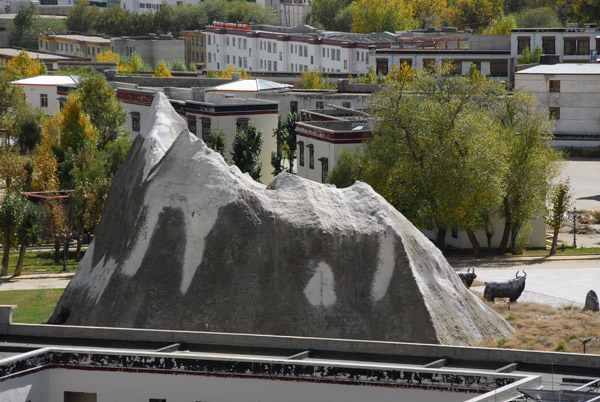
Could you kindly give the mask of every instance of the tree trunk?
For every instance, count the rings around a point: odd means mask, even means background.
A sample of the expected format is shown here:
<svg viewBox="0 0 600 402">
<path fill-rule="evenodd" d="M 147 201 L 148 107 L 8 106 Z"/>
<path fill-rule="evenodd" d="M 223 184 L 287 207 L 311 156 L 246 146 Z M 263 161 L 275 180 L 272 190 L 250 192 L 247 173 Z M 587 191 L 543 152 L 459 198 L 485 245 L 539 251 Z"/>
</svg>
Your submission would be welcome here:
<svg viewBox="0 0 600 402">
<path fill-rule="evenodd" d="M 507 199 L 504 199 L 504 206 L 505 224 L 502 238 L 499 247 L 499 254 L 504 254 L 506 250 L 510 236 L 512 220 L 510 210 Z"/>
<path fill-rule="evenodd" d="M 14 276 L 20 276 L 22 271 L 23 263 L 27 247 L 26 245 L 22 244 L 20 247 L 18 261 L 15 270 Z"/>
<path fill-rule="evenodd" d="M 479 243 L 473 231 L 469 230 L 468 229 L 467 234 L 467 235 L 472 245 L 474 253 L 476 258 L 479 259 L 483 258 L 483 254 Z"/>
<path fill-rule="evenodd" d="M 557 227 L 554 228 L 552 243 L 549 256 L 555 255 L 557 250 L 557 243 L 559 231 L 559 228 Z"/>
<path fill-rule="evenodd" d="M 9 255 L 10 251 L 10 247 L 8 244 L 4 244 L 3 251 L 2 262 L 2 266 L 0 274 L 0 276 L 6 276 L 8 273 Z"/>
<path fill-rule="evenodd" d="M 76 239 L 76 253 L 75 258 L 76 262 L 79 262 L 81 259 L 81 251 L 82 241 L 82 237 L 80 234 Z"/>
<path fill-rule="evenodd" d="M 435 244 L 442 252 L 446 251 L 446 244 L 445 240 L 446 236 L 446 230 L 444 229 L 439 229 L 436 234 L 436 237 Z"/>
<path fill-rule="evenodd" d="M 488 251 L 490 251 L 491 253 L 492 247 L 492 241 L 493 233 L 486 228 L 485 233 L 486 233 L 487 245 Z"/>
<path fill-rule="evenodd" d="M 54 259 L 55 263 L 60 263 L 60 241 L 57 239 L 55 239 L 54 242 Z"/>
</svg>

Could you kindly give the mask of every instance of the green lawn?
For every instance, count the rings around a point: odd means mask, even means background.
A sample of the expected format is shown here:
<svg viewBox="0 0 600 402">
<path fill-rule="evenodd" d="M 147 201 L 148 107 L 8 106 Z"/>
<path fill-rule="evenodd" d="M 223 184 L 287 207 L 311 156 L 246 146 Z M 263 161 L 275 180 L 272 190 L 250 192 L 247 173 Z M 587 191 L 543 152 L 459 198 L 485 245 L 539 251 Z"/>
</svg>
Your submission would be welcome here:
<svg viewBox="0 0 600 402">
<path fill-rule="evenodd" d="M 13 322 L 18 323 L 24 323 L 39 324 L 47 322 L 54 310 L 60 297 L 63 293 L 65 289 L 35 289 L 33 290 L 20 290 L 0 291 L 0 305 L 18 305 L 13 311 Z"/>
<path fill-rule="evenodd" d="M 23 274 L 32 273 L 62 272 L 63 263 L 62 262 L 63 255 L 61 249 L 60 262 L 56 263 L 53 256 L 53 251 L 32 251 L 26 252 L 23 268 Z M 70 251 L 68 255 L 67 264 L 67 271 L 72 272 L 76 271 L 79 263 L 75 261 L 75 251 Z M 9 262 L 9 275 L 13 274 L 18 260 L 18 252 L 11 252 Z"/>
</svg>

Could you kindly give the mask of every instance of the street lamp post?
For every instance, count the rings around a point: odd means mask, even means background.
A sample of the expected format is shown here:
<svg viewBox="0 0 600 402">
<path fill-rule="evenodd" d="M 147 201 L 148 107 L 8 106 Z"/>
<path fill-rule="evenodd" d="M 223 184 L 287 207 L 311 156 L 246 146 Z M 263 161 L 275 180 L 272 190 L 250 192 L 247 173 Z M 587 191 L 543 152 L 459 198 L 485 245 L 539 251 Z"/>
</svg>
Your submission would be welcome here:
<svg viewBox="0 0 600 402">
<path fill-rule="evenodd" d="M 573 243 L 573 248 L 575 249 L 577 248 L 576 239 L 576 226 L 577 212 L 575 208 L 574 207 L 573 214 L 573 238 L 574 236 Z"/>
<path fill-rule="evenodd" d="M 63 265 L 63 272 L 67 271 L 68 248 L 68 242 L 69 238 L 71 235 L 71 233 L 67 233 L 66 229 L 63 229 L 62 233 L 64 241 Z"/>
</svg>

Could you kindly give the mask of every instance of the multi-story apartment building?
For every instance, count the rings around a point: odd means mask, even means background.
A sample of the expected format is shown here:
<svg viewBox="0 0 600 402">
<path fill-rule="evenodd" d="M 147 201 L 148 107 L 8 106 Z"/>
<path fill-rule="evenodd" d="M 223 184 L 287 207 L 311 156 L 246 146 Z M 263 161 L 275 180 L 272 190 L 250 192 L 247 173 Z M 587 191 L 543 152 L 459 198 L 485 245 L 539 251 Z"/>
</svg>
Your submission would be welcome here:
<svg viewBox="0 0 600 402">
<path fill-rule="evenodd" d="M 251 27 L 247 25 L 223 23 L 216 23 L 206 28 L 207 42 L 207 69 L 223 69 L 230 65 L 234 65 L 239 69 L 280 72 L 298 72 L 316 70 L 323 72 L 357 72 L 366 73 L 369 68 L 369 47 L 380 48 L 391 47 L 397 40 L 397 36 L 391 33 L 359 34 L 320 31 L 315 29 L 304 28 L 287 29 L 282 27 L 262 26 Z"/>
<path fill-rule="evenodd" d="M 554 120 L 554 145 L 560 147 L 587 147 L 600 146 L 600 92 L 600 65 L 593 63 L 578 64 L 568 63 L 549 65 L 540 65 L 520 71 L 515 74 L 515 83 L 516 87 L 535 94 L 537 98 L 537 108 L 540 113 L 549 114 Z"/>
<path fill-rule="evenodd" d="M 62 55 L 87 57 L 96 62 L 96 55 L 106 50 L 110 49 L 111 41 L 112 40 L 98 36 L 70 35 L 57 35 L 50 31 L 43 33 L 37 34 L 38 42 L 38 50 Z"/>
<path fill-rule="evenodd" d="M 182 32 L 184 40 L 185 54 L 185 63 L 187 67 L 191 64 L 198 65 L 198 64 L 203 65 L 206 63 L 206 35 L 204 32 L 195 30 L 197 31 L 184 31 Z"/>
<path fill-rule="evenodd" d="M 542 49 L 543 54 L 555 54 L 559 56 L 559 62 L 567 62 L 586 63 L 592 60 L 593 55 L 596 55 L 600 47 L 600 29 L 594 24 L 585 24 L 584 27 L 568 26 L 564 28 L 539 28 L 517 29 L 511 30 L 511 57 L 517 57 L 522 53 L 525 48 L 533 49 L 538 46 Z"/>
</svg>

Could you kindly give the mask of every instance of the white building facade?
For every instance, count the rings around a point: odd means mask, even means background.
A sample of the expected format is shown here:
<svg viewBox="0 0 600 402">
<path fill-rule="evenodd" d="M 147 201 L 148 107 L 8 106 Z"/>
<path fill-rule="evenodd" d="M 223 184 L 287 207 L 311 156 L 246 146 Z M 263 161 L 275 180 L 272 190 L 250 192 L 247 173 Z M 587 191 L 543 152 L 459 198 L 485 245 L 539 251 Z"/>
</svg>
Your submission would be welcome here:
<svg viewBox="0 0 600 402">
<path fill-rule="evenodd" d="M 313 31 L 309 32 L 285 32 L 281 27 L 271 27 L 275 30 L 251 29 L 248 25 L 221 23 L 216 23 L 206 28 L 207 38 L 207 68 L 215 70 L 225 69 L 230 65 L 252 71 L 293 72 L 312 71 L 346 73 L 366 73 L 369 68 L 369 46 L 380 47 L 390 47 L 395 40 L 393 34 L 382 34 L 364 35 Z"/>
<path fill-rule="evenodd" d="M 54 115 L 60 109 L 61 99 L 57 90 L 60 86 L 71 86 L 75 87 L 79 81 L 78 77 L 53 75 L 41 75 L 39 76 L 27 78 L 12 82 L 13 85 L 18 85 L 23 88 L 26 96 L 26 102 L 31 106 L 35 108 L 40 108 L 47 116 Z"/>
<path fill-rule="evenodd" d="M 518 57 L 527 47 L 531 50 L 539 46 L 542 50 L 542 54 L 555 54 L 559 56 L 559 62 L 582 63 L 590 62 L 593 56 L 600 48 L 600 30 L 593 23 L 584 27 L 546 28 L 511 29 L 511 57 Z"/>
<path fill-rule="evenodd" d="M 553 132 L 555 145 L 590 146 L 600 145 L 600 64 L 589 63 L 583 64 L 564 63 L 552 65 L 540 65 L 520 71 L 515 74 L 515 86 L 519 88 L 535 94 L 537 98 L 537 107 L 539 112 L 550 115 L 554 120 Z M 567 141 L 563 145 L 562 141 Z"/>
</svg>

